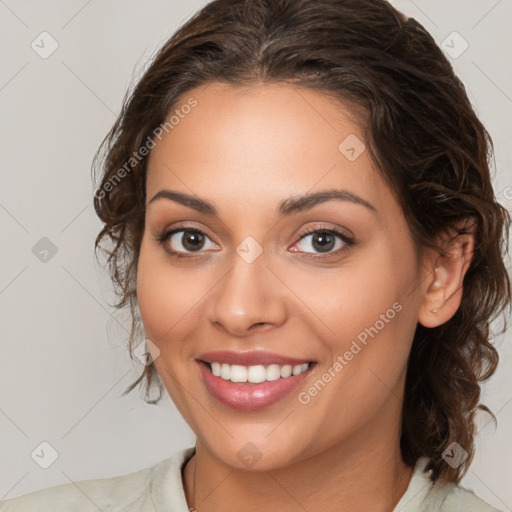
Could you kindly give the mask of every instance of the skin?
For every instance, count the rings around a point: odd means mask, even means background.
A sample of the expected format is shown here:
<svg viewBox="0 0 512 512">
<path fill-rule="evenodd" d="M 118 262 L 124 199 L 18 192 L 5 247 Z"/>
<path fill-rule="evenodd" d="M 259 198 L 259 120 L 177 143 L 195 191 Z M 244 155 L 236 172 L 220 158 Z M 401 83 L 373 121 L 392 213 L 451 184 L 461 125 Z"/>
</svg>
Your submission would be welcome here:
<svg viewBox="0 0 512 512">
<path fill-rule="evenodd" d="M 154 147 L 148 161 L 146 222 L 138 265 L 137 295 L 146 335 L 160 351 L 154 363 L 170 396 L 197 437 L 196 454 L 183 469 L 184 486 L 188 504 L 201 511 L 340 511 L 391 511 L 406 490 L 413 470 L 402 461 L 399 446 L 400 419 L 407 361 L 417 322 L 429 327 L 445 323 L 458 309 L 462 292 L 462 280 L 471 258 L 472 236 L 445 239 L 451 253 L 443 257 L 429 249 L 419 261 L 402 210 L 372 163 L 367 150 L 351 162 L 337 147 L 351 133 L 365 140 L 356 118 L 345 106 L 320 93 L 286 84 L 260 85 L 241 88 L 215 83 L 187 92 L 180 105 L 193 96 L 199 104 Z M 248 351 L 261 350 L 318 362 L 314 371 L 299 389 L 272 406 L 243 413 L 222 405 L 208 393 L 195 359 L 202 353 L 214 350 Z M 373 325 L 397 302 L 402 308 L 307 405 L 298 402 L 298 394 L 309 389 L 365 329 Z M 282 200 L 331 189 L 345 189 L 372 204 L 375 210 L 346 200 L 331 200 L 281 218 L 275 212 Z M 181 233 L 162 245 L 156 240 L 162 232 L 185 224 L 190 231 L 197 227 L 207 234 L 203 248 L 179 258 L 166 253 L 164 246 L 185 252 Z M 307 228 L 337 229 L 353 238 L 354 246 L 339 240 L 329 255 L 314 248 L 314 234 L 299 240 Z M 170 199 L 151 200 L 162 188 L 195 196 L 215 205 L 219 216 L 207 215 Z M 248 235 L 254 238 L 264 251 L 253 263 L 247 263 L 235 250 Z M 261 458 L 249 468 L 236 455 L 250 441 Z"/>
</svg>

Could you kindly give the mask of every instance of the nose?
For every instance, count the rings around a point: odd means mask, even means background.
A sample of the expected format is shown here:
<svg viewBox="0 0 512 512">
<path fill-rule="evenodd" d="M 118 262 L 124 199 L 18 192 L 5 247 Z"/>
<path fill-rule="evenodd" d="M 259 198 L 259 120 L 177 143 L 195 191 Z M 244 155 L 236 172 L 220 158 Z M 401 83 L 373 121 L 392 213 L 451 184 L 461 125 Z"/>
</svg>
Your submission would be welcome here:
<svg viewBox="0 0 512 512">
<path fill-rule="evenodd" d="M 233 257 L 232 267 L 215 289 L 210 317 L 212 323 L 217 327 L 223 329 L 232 336 L 243 337 L 248 336 L 256 332 L 262 332 L 280 326 L 285 322 L 287 317 L 286 300 L 286 291 L 283 285 L 267 267 L 267 260 L 264 253 L 251 263 L 247 262 L 235 253 Z"/>
</svg>

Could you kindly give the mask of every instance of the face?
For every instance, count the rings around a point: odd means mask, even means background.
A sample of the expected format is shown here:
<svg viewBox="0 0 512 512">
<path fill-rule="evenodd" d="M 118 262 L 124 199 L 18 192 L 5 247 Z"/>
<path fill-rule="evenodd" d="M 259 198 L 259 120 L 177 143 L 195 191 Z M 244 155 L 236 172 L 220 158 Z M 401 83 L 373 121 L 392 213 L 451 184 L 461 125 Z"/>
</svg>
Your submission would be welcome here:
<svg viewBox="0 0 512 512">
<path fill-rule="evenodd" d="M 146 335 L 160 352 L 154 361 L 168 393 L 202 444 L 221 462 L 232 467 L 247 468 L 246 454 L 258 457 L 257 470 L 282 467 L 345 445 L 367 447 L 380 435 L 397 436 L 406 364 L 417 322 L 421 298 L 420 275 L 412 240 L 402 210 L 377 172 L 363 144 L 363 133 L 348 109 L 321 93 L 284 84 L 236 88 L 215 82 L 188 92 L 176 109 L 182 114 L 152 150 L 148 163 L 146 219 L 138 266 L 137 296 Z"/>
</svg>

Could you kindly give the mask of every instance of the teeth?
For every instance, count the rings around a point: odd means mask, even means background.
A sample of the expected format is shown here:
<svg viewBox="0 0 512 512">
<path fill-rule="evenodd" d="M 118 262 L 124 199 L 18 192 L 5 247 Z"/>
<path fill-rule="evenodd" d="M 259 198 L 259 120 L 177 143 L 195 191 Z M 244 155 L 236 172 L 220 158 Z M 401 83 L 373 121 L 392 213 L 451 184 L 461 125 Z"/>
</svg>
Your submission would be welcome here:
<svg viewBox="0 0 512 512">
<path fill-rule="evenodd" d="M 294 376 L 300 374 L 301 372 L 301 365 L 294 365 L 293 368 L 292 373 Z"/>
<path fill-rule="evenodd" d="M 226 364 L 222 364 L 221 367 L 221 373 L 220 377 L 226 380 L 229 380 L 230 378 L 230 365 Z"/>
<path fill-rule="evenodd" d="M 231 365 L 230 378 L 226 379 L 223 374 L 222 378 L 226 380 L 230 380 L 233 382 L 247 382 L 248 371 L 247 367 L 246 367 L 239 365 Z M 225 365 L 228 366 L 230 365 Z"/>
<path fill-rule="evenodd" d="M 235 365 L 231 365 L 224 363 L 210 362 L 212 374 L 223 379 L 236 383 L 261 383 L 267 381 L 274 381 L 280 379 L 298 375 L 307 371 L 310 365 L 309 363 L 294 365 L 284 365 L 272 364 L 266 367 L 262 365 L 249 366 Z"/>
<path fill-rule="evenodd" d="M 212 362 L 211 365 L 211 370 L 214 376 L 219 376 L 221 375 L 221 364 L 216 362 Z"/>
<path fill-rule="evenodd" d="M 280 372 L 281 377 L 284 378 L 288 377 L 292 375 L 292 366 L 290 365 L 285 365 L 281 367 Z"/>
<path fill-rule="evenodd" d="M 274 381 L 279 379 L 282 378 L 280 374 L 281 370 L 280 366 L 276 364 L 271 364 L 273 365 L 268 366 L 266 370 L 266 380 L 270 381 Z"/>
<path fill-rule="evenodd" d="M 247 372 L 247 377 L 245 382 L 256 383 L 260 383 L 266 381 L 266 372 L 265 367 L 261 365 L 253 366 L 248 367 Z"/>
</svg>

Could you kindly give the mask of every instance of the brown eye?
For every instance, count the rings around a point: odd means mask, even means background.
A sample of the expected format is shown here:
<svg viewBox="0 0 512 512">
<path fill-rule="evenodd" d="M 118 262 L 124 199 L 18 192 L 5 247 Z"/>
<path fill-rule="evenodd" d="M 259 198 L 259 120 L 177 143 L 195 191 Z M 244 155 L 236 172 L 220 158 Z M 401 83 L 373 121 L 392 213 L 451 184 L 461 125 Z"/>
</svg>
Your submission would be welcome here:
<svg viewBox="0 0 512 512">
<path fill-rule="evenodd" d="M 330 253 L 335 253 L 352 244 L 352 242 L 349 238 L 338 232 L 333 230 L 317 230 L 304 234 L 294 247 L 298 247 L 293 252 L 302 252 L 315 254 Z"/>
<path fill-rule="evenodd" d="M 171 252 L 176 253 L 198 252 L 204 249 L 218 249 L 218 246 L 212 242 L 208 236 L 200 231 L 196 230 L 190 230 L 180 229 L 169 233 L 164 237 L 168 240 L 167 244 Z"/>
<path fill-rule="evenodd" d="M 325 233 L 317 233 L 313 235 L 311 244 L 313 248 L 319 252 L 327 252 L 332 251 L 334 247 L 336 242 L 336 238 L 332 234 L 323 232 Z"/>
<path fill-rule="evenodd" d="M 181 241 L 182 246 L 187 250 L 193 251 L 200 250 L 204 246 L 205 240 L 204 236 L 200 233 L 196 232 L 185 231 L 182 236 Z"/>
</svg>

